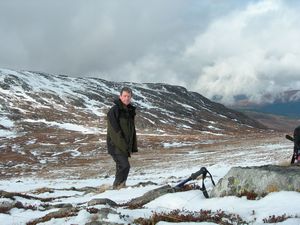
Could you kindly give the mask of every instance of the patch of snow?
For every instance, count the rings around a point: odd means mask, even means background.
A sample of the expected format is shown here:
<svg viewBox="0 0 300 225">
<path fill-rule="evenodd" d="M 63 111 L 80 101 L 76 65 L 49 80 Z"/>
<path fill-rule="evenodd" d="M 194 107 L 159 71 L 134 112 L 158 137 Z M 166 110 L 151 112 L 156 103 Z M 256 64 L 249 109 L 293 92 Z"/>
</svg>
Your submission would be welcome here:
<svg viewBox="0 0 300 225">
<path fill-rule="evenodd" d="M 30 153 L 34 156 L 36 156 L 41 155 L 37 152 L 39 151 L 33 150 L 30 151 Z"/>
<path fill-rule="evenodd" d="M 207 126 L 207 128 L 214 130 L 220 130 L 222 129 L 209 125 L 211 126 Z"/>
<path fill-rule="evenodd" d="M 17 76 L 19 75 L 19 73 L 13 70 L 2 68 L 0 68 L 0 73 L 2 73 L 4 75 L 9 75 L 9 74 Z M 4 76 L 3 77 L 4 79 Z"/>
<path fill-rule="evenodd" d="M 121 217 L 115 214 L 109 214 L 105 221 L 125 224 L 132 223 L 135 218 L 142 217 L 150 217 L 153 212 L 168 212 L 175 209 L 192 211 L 207 210 L 215 211 L 222 210 L 226 212 L 240 215 L 242 219 L 254 225 L 264 224 L 262 220 L 270 216 L 275 215 L 280 216 L 284 214 L 294 216 L 300 213 L 298 205 L 300 201 L 300 193 L 283 191 L 270 194 L 259 200 L 247 200 L 245 197 L 239 198 L 231 196 L 229 197 L 206 199 L 200 190 L 191 190 L 191 191 L 172 193 L 166 194 L 146 204 L 144 208 L 132 210 L 123 208 L 118 208 L 118 213 L 129 216 Z M 132 174 L 128 180 L 128 185 L 132 185 L 142 181 L 146 181 L 150 180 L 159 184 L 142 187 L 129 187 L 119 190 L 108 190 L 100 194 L 94 193 L 82 194 L 82 192 L 74 191 L 71 187 L 79 188 L 88 186 L 92 187 L 96 187 L 102 184 L 110 184 L 114 181 L 112 177 L 106 178 L 74 180 L 60 179 L 55 180 L 29 179 L 22 179 L 0 180 L 0 189 L 12 192 L 26 192 L 29 194 L 34 190 L 44 187 L 53 188 L 56 190 L 51 193 L 34 194 L 34 196 L 41 197 L 52 197 L 67 196 L 59 199 L 59 203 L 70 203 L 74 205 L 85 202 L 97 198 L 108 198 L 116 202 L 121 204 L 126 202 L 160 186 L 165 184 L 165 178 L 173 176 L 174 177 L 168 180 L 173 185 L 178 182 L 178 179 L 184 179 L 200 168 L 179 168 L 174 173 L 174 168 L 171 170 L 157 171 L 153 170 L 143 175 Z M 25 224 L 29 221 L 45 215 L 50 212 L 57 211 L 57 209 L 42 211 L 23 210 L 14 208 L 7 214 L 0 214 L 0 220 L 2 225 L 21 224 Z M 88 213 L 85 209 L 80 209 L 78 215 L 73 217 L 57 219 L 53 219 L 42 224 L 54 225 L 59 224 L 84 224 L 90 221 L 92 215 Z M 217 164 L 207 168 L 212 174 L 216 182 L 223 177 L 233 165 Z M 24 204 L 29 203 L 33 205 L 42 203 L 38 200 L 27 200 L 18 196 L 16 199 Z M 300 217 L 287 220 L 280 224 L 298 225 L 300 221 Z M 179 224 L 193 224 L 210 225 L 215 223 L 189 223 L 185 222 Z M 206 185 L 209 192 L 212 188 L 211 182 L 207 180 Z M 157 224 L 164 225 L 173 224 L 175 223 L 160 222 Z M 196 183 L 201 181 L 190 181 Z M 98 208 L 103 206 L 94 206 Z"/>
<path fill-rule="evenodd" d="M 0 129 L 0 137 L 10 138 L 14 138 L 17 137 L 17 134 L 13 131 Z"/>
<path fill-rule="evenodd" d="M 183 107 L 183 108 L 191 110 L 197 110 L 195 108 L 189 105 L 182 103 L 181 103 L 177 101 L 175 101 L 175 102 Z"/>
<path fill-rule="evenodd" d="M 76 157 L 81 155 L 81 152 L 78 151 L 78 149 L 73 149 L 75 150 L 71 149 L 73 150 L 68 150 L 52 154 L 52 156 L 56 156 L 61 155 L 66 153 L 70 153 L 73 157 Z"/>
<path fill-rule="evenodd" d="M 179 147 L 190 146 L 196 144 L 194 143 L 190 143 L 178 142 L 175 142 L 171 143 L 162 143 L 162 144 L 164 148 Z"/>
<path fill-rule="evenodd" d="M 167 124 L 168 122 L 169 121 L 163 120 L 158 120 L 162 123 Z"/>
<path fill-rule="evenodd" d="M 33 140 L 29 140 L 26 142 L 26 146 L 27 145 L 35 144 L 37 140 L 38 139 L 31 139 Z"/>
<path fill-rule="evenodd" d="M 133 99 L 133 104 L 134 104 L 141 108 L 152 109 L 158 109 L 158 107 L 152 105 L 150 102 L 146 101 L 139 100 Z"/>
<path fill-rule="evenodd" d="M 85 97 L 86 99 L 85 101 L 86 111 L 91 112 L 93 114 L 97 115 L 98 117 L 102 117 L 106 116 L 105 112 L 104 114 L 101 108 L 100 107 L 99 101 L 94 101 L 96 100 L 89 99 Z"/>
<path fill-rule="evenodd" d="M 192 127 L 184 124 L 181 124 L 177 125 L 177 127 L 181 127 L 187 129 L 191 129 Z"/>
<path fill-rule="evenodd" d="M 216 114 L 223 118 L 228 118 L 228 117 L 221 114 Z"/>
<path fill-rule="evenodd" d="M 59 127 L 59 128 L 68 130 L 81 132 L 86 134 L 90 134 L 99 133 L 99 128 L 89 127 L 87 127 L 80 125 L 69 123 L 60 123 L 52 121 L 47 121 L 44 119 L 36 120 L 28 119 L 23 120 L 26 122 L 37 123 L 42 123 L 46 124 L 50 126 Z"/>
<path fill-rule="evenodd" d="M 220 133 L 215 133 L 207 131 L 202 131 L 201 133 L 214 135 L 217 136 L 224 136 L 224 134 Z"/>
<path fill-rule="evenodd" d="M 38 161 L 42 164 L 47 164 L 47 160 L 45 159 Z"/>
<path fill-rule="evenodd" d="M 156 123 L 148 118 L 146 117 L 143 118 L 148 121 L 152 124 L 155 125 Z"/>
<path fill-rule="evenodd" d="M 14 122 L 8 118 L 6 117 L 0 117 L 0 125 L 1 125 L 7 128 L 12 128 L 14 126 Z"/>
<path fill-rule="evenodd" d="M 159 222 L 155 225 L 217 225 L 216 223 L 208 222 L 180 222 L 176 223 L 168 222 L 160 222 L 162 221 Z"/>
<path fill-rule="evenodd" d="M 1 145 L 0 146 L 0 150 L 8 148 L 7 147 L 7 145 L 5 144 Z"/>
</svg>

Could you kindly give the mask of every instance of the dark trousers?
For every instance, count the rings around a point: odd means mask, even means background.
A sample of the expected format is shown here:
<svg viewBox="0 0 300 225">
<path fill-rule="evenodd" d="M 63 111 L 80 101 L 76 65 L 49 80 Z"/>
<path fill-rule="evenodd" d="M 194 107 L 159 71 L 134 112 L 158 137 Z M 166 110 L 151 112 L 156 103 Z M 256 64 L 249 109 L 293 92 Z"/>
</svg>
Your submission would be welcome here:
<svg viewBox="0 0 300 225">
<path fill-rule="evenodd" d="M 122 154 L 111 154 L 112 157 L 116 164 L 116 172 L 115 179 L 113 185 L 115 187 L 116 187 L 122 183 L 124 183 L 124 185 L 126 181 L 129 173 L 130 167 L 129 161 L 127 156 L 126 156 Z"/>
</svg>

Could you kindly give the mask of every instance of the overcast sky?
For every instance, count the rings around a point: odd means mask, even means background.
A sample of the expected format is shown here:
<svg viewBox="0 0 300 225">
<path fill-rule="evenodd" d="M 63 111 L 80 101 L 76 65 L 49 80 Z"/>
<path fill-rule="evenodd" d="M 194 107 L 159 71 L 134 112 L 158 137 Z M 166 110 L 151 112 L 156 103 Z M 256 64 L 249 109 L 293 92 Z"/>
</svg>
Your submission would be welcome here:
<svg viewBox="0 0 300 225">
<path fill-rule="evenodd" d="M 297 0 L 285 1 L 276 0 L 262 1 L 216 0 L 154 0 L 150 1 L 136 0 L 34 0 L 0 0 L 0 67 L 18 70 L 30 70 L 81 77 L 88 76 L 97 77 L 113 81 L 160 82 L 185 86 L 190 90 L 196 91 L 207 97 L 222 96 L 222 103 L 231 103 L 236 95 L 245 95 L 254 100 L 260 100 L 261 96 L 267 93 L 278 93 L 285 90 L 300 89 L 300 4 Z"/>
</svg>

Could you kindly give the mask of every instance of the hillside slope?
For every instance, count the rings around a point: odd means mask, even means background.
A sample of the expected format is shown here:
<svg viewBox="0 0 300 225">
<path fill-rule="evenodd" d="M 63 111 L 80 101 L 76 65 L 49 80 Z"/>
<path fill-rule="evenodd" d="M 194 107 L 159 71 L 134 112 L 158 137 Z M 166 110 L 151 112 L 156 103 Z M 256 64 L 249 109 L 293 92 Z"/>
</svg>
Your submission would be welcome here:
<svg viewBox="0 0 300 225">
<path fill-rule="evenodd" d="M 96 160 L 99 155 L 106 152 L 105 142 L 106 138 L 106 114 L 114 99 L 118 97 L 120 88 L 125 85 L 131 87 L 134 93 L 133 103 L 137 108 L 137 114 L 136 123 L 140 150 L 173 146 L 183 141 L 188 145 L 199 141 L 200 136 L 213 136 L 217 137 L 242 133 L 245 134 L 258 131 L 265 128 L 261 124 L 239 112 L 229 109 L 222 105 L 211 101 L 197 93 L 189 91 L 182 87 L 164 84 L 117 83 L 95 78 L 79 78 L 35 72 L 0 69 L 0 145 L 1 153 L 5 153 L 1 158 L 1 162 L 4 167 L 16 167 L 22 162 L 22 171 L 26 168 L 38 164 L 37 171 L 42 166 L 64 164 L 80 165 L 88 159 Z"/>
</svg>

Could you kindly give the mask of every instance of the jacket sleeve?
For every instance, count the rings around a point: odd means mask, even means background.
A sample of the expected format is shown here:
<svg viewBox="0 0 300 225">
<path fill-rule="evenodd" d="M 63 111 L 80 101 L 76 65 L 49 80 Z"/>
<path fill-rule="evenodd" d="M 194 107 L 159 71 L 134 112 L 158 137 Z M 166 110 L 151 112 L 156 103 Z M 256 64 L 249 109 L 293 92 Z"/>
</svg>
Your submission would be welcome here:
<svg viewBox="0 0 300 225">
<path fill-rule="evenodd" d="M 118 111 L 117 107 L 113 107 L 108 113 L 107 115 L 108 123 L 108 135 L 109 135 L 111 140 L 116 147 L 123 152 L 127 154 L 128 152 L 128 145 L 125 139 L 120 126 L 118 119 L 119 115 L 118 116 L 119 111 Z"/>
<path fill-rule="evenodd" d="M 135 126 L 134 125 L 133 139 L 132 152 L 138 152 L 137 143 L 137 139 Z"/>
</svg>

